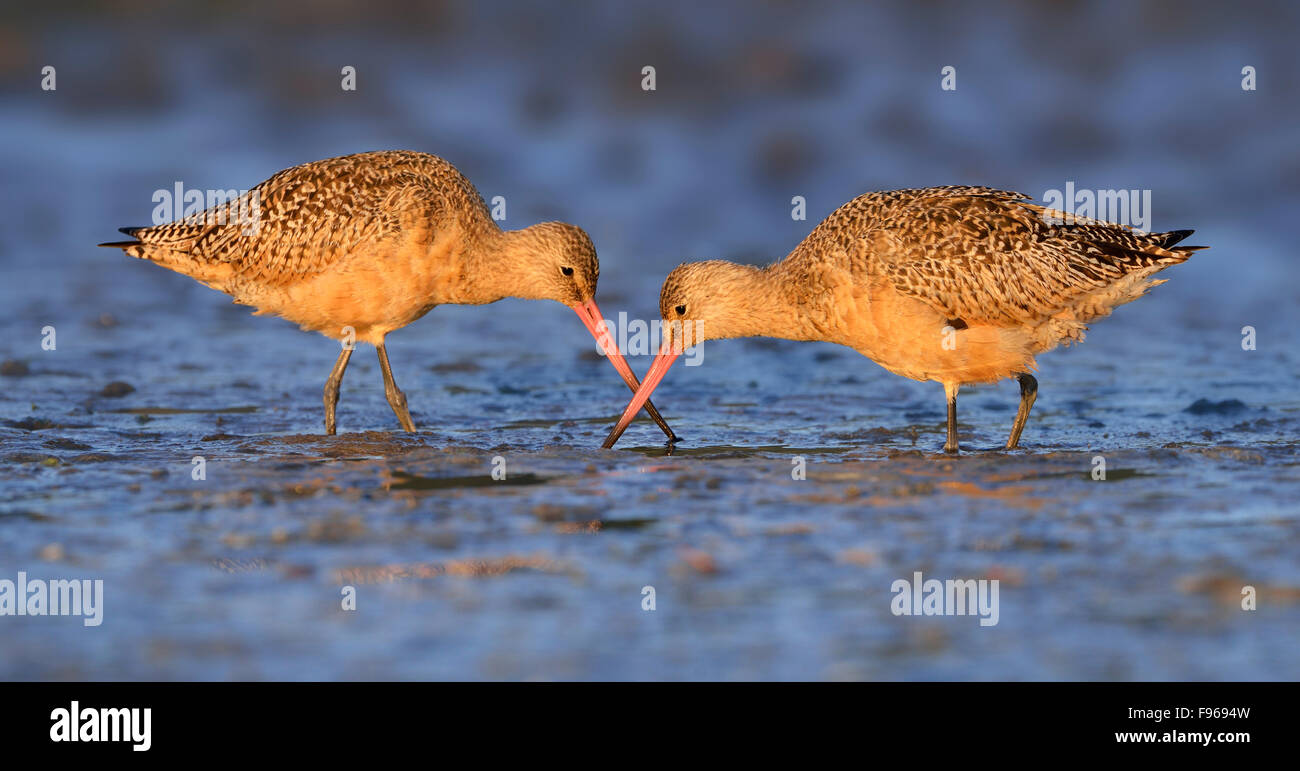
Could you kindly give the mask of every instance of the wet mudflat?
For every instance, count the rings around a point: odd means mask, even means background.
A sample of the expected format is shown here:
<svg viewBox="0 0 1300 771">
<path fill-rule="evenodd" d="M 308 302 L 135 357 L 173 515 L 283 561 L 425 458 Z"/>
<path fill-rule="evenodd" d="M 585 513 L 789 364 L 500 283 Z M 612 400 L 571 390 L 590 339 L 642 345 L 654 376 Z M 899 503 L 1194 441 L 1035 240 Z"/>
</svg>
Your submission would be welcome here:
<svg viewBox="0 0 1300 771">
<path fill-rule="evenodd" d="M 76 333 L 108 351 L 132 350 L 133 374 L 92 350 L 52 373 L 35 357 L 25 376 L 5 379 L 0 451 L 6 475 L 0 563 L 39 576 L 105 579 L 105 623 L 92 630 L 69 618 L 29 619 L 9 627 L 4 668 L 10 677 L 271 678 L 1256 678 L 1297 675 L 1292 638 L 1299 618 L 1296 404 L 1264 379 L 1217 380 L 1211 350 L 1192 356 L 1180 384 L 1106 363 L 1115 348 L 1127 348 L 1122 331 L 1050 359 L 1023 451 L 998 451 L 1015 409 L 1015 384 L 975 390 L 960 401 L 965 454 L 943 456 L 941 389 L 906 382 L 831 346 L 735 342 L 711 346 L 701 366 L 672 373 L 660 405 L 685 441 L 668 457 L 652 424 L 638 421 L 615 452 L 596 449 L 627 391 L 597 356 L 557 352 L 525 379 L 534 352 L 499 345 L 465 360 L 411 329 L 392 346 L 421 432 L 397 432 L 374 364 L 360 357 L 344 386 L 340 436 L 321 436 L 318 380 L 331 347 L 285 328 L 267 335 L 259 318 L 227 336 L 187 355 L 182 345 L 122 346 L 125 325 Z M 919 570 L 927 578 L 1000 579 L 999 623 L 983 628 L 974 617 L 893 616 L 891 584 Z M 566 309 L 502 308 L 554 329 L 556 349 L 582 344 Z M 1181 347 L 1165 341 L 1129 353 L 1135 361 L 1178 359 Z M 102 384 L 130 376 L 134 392 L 105 398 Z M 1239 609 L 1245 585 L 1256 587 L 1259 610 Z M 343 586 L 355 587 L 357 610 L 341 610 Z M 642 610 L 645 586 L 654 586 L 655 611 Z"/>
<path fill-rule="evenodd" d="M 348 41 L 374 53 L 353 104 L 309 87 L 315 61 L 335 80 L 338 63 L 312 47 L 258 45 L 257 78 L 225 66 L 247 27 L 149 47 L 109 44 L 133 28 L 101 25 L 46 42 L 87 71 L 114 72 L 108 51 L 149 51 L 131 72 L 172 72 L 153 81 L 84 85 L 62 69 L 59 94 L 11 97 L 0 133 L 0 201 L 15 215 L 0 244 L 0 577 L 104 579 L 103 624 L 86 629 L 77 618 L 0 618 L 0 678 L 200 679 L 503 678 L 548 679 L 1296 679 L 1300 630 L 1300 308 L 1291 222 L 1296 206 L 1295 99 L 1264 90 L 1242 97 L 1237 51 L 1259 51 L 1274 83 L 1300 81 L 1283 23 L 1262 30 L 1185 17 L 1209 42 L 1192 48 L 1170 39 L 1162 20 L 1060 19 L 1037 10 L 975 36 L 935 32 L 928 11 L 833 11 L 822 21 L 781 19 L 771 8 L 744 25 L 691 8 L 679 22 L 712 40 L 710 51 L 635 39 L 625 17 L 566 26 L 517 14 L 507 25 L 539 40 L 469 72 L 499 21 L 467 11 L 455 39 Z M 1210 250 L 1163 274 L 1170 282 L 1097 324 L 1083 345 L 1042 357 L 1039 397 L 1018 452 L 1001 452 L 1018 400 L 1015 383 L 963 390 L 959 403 L 963 455 L 943 456 L 943 389 L 897 378 L 843 347 L 764 340 L 706 342 L 699 367 L 675 366 L 654 399 L 684 441 L 669 457 L 653 424 L 638 420 L 613 452 L 597 448 L 630 395 L 568 308 L 513 300 L 482 308 L 442 308 L 389 338 L 390 357 L 420 432 L 398 432 L 371 349 L 357 351 L 342 386 L 338 437 L 323 437 L 321 393 L 337 344 L 243 309 L 184 278 L 91 245 L 149 217 L 155 188 L 248 187 L 288 164 L 379 147 L 411 147 L 447 156 L 490 197 L 509 199 L 509 228 L 558 217 L 588 228 L 603 260 L 599 301 L 607 316 L 655 319 L 660 280 L 680 260 L 723 257 L 760 263 L 781 257 L 835 206 L 865 190 L 962 182 L 1041 192 L 1078 185 L 1153 189 L 1155 229 L 1193 227 Z M 924 578 L 999 580 L 998 624 L 967 616 L 907 617 L 891 613 L 893 581 Z M 937 90 L 938 54 L 987 64 L 962 70 L 958 93 Z M 661 89 L 647 98 L 623 49 L 660 65 Z M 1062 56 L 1044 28 L 1110 46 Z M 602 67 L 536 68 L 585 45 Z M 1113 61 L 1124 83 L 1073 69 L 1081 59 Z M 807 197 L 808 221 L 790 219 L 793 195 Z M 911 22 L 909 35 L 859 34 Z M 1254 587 L 1257 610 L 1242 610 L 1244 586 Z M 345 586 L 354 588 L 356 610 L 342 610 Z M 196 90 L 184 74 L 213 74 Z"/>
</svg>

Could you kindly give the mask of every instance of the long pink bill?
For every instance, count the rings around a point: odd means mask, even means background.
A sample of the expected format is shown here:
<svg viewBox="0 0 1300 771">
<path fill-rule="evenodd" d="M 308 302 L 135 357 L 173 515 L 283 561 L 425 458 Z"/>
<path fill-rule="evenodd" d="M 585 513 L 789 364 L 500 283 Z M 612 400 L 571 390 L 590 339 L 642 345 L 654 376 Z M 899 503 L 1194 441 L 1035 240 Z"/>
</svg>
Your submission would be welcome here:
<svg viewBox="0 0 1300 771">
<path fill-rule="evenodd" d="M 602 445 L 602 449 L 611 449 L 621 436 L 643 406 L 647 404 L 651 394 L 661 381 L 681 352 L 673 350 L 671 341 L 665 340 L 650 369 L 617 423 L 613 428 Z"/>
<path fill-rule="evenodd" d="M 584 324 L 605 353 L 611 363 L 633 393 L 637 393 L 641 384 L 624 358 L 617 348 L 599 309 L 593 299 L 573 307 Z M 670 443 L 680 441 L 653 404 L 646 399 L 644 406 L 647 413 L 666 435 Z"/>
</svg>

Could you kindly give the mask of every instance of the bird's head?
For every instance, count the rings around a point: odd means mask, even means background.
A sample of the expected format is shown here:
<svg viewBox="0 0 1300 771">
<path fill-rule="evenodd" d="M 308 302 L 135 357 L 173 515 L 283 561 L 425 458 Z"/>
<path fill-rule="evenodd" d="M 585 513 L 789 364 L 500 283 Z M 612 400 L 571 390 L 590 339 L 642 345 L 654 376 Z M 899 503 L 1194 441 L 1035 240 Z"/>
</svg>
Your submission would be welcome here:
<svg viewBox="0 0 1300 771">
<path fill-rule="evenodd" d="M 593 299 L 596 290 L 599 274 L 599 263 L 594 245 L 585 231 L 576 226 L 560 222 L 546 222 L 515 232 L 519 250 L 527 257 L 527 291 L 530 299 L 550 299 L 575 307 Z"/>
<path fill-rule="evenodd" d="M 706 340 L 740 337 L 761 334 L 753 308 L 755 283 L 761 271 L 754 267 L 721 260 L 679 264 L 664 281 L 660 295 L 660 311 L 663 324 L 663 349 L 679 353 Z"/>
</svg>

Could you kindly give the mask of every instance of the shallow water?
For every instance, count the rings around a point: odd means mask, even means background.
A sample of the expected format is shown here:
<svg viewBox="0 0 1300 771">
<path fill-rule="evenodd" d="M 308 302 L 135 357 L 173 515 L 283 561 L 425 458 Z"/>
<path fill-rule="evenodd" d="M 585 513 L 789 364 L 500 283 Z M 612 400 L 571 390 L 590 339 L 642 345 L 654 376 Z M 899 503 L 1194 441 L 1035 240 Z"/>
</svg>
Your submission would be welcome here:
<svg viewBox="0 0 1300 771">
<path fill-rule="evenodd" d="M 1291 214 L 1300 202 L 1294 90 L 1239 91 L 1239 61 L 1260 62 L 1271 84 L 1300 82 L 1286 27 L 1187 13 L 1178 36 L 1205 46 L 1139 45 L 1167 23 L 1154 3 L 1116 31 L 1105 15 L 1070 19 L 1031 10 L 1006 27 L 948 12 L 931 32 L 927 13 L 835 10 L 792 18 L 769 6 L 741 25 L 722 12 L 679 13 L 668 28 L 598 13 L 577 27 L 512 13 L 503 34 L 526 45 L 502 46 L 491 10 L 458 10 L 454 34 L 429 47 L 382 29 L 358 32 L 349 53 L 363 62 L 362 108 L 300 84 L 338 72 L 333 30 L 279 51 L 221 28 L 150 50 L 135 70 L 103 75 L 133 29 L 26 22 L 27 57 L 66 56 L 57 94 L 30 94 L 7 73 L 0 201 L 19 215 L 0 241 L 0 359 L 0 576 L 103 578 L 104 624 L 89 630 L 74 618 L 0 618 L 0 676 L 8 678 L 1296 679 L 1300 621 L 1297 294 Z M 1085 344 L 1041 358 L 1039 397 L 1019 451 L 1001 452 L 1017 403 L 1015 383 L 964 389 L 958 403 L 963 455 L 944 456 L 942 389 L 897 378 L 844 347 L 765 340 L 706 342 L 701 367 L 675 366 L 654 399 L 684 441 L 670 457 L 655 426 L 638 420 L 613 452 L 597 448 L 630 394 L 565 307 L 512 300 L 481 308 L 442 308 L 389 338 L 390 356 L 420 432 L 398 433 L 372 351 L 355 354 L 342 387 L 338 437 L 322 437 L 321 393 L 337 344 L 249 312 L 184 278 L 91 245 L 149 217 L 151 192 L 179 178 L 196 187 L 248 187 L 287 164 L 382 146 L 419 148 L 449 157 L 489 196 L 506 195 L 512 227 L 556 216 L 588 227 L 602 256 L 601 309 L 652 318 L 660 280 L 679 260 L 721 256 L 758 262 L 781 256 L 838 203 L 869 189 L 973 181 L 1032 192 L 1078 184 L 1153 189 L 1157 228 L 1197 227 L 1193 241 L 1214 247 L 1164 275 L 1170 282 L 1094 327 Z M 890 584 L 913 576 L 1000 580 L 1000 619 L 893 616 Z M 1060 26 L 1105 42 L 1106 68 L 1074 66 Z M 661 64 L 661 88 L 650 96 L 636 88 L 641 59 Z M 464 69 L 473 49 L 494 44 L 504 51 L 490 67 Z M 937 69 L 961 61 L 957 93 L 937 90 Z M 256 53 L 233 77 L 216 78 L 241 45 Z M 789 220 L 790 196 L 808 197 L 809 221 Z M 356 587 L 357 610 L 341 611 L 341 586 Z M 1256 588 L 1258 610 L 1241 610 L 1242 586 Z M 57 350 L 40 349 L 43 326 L 57 328 Z M 574 65 L 567 51 L 584 49 L 598 66 Z M 843 30 L 871 29 L 869 51 Z M 641 609 L 644 586 L 655 587 L 655 611 Z M 1241 347 L 1246 325 L 1256 328 L 1255 350 Z"/>
</svg>

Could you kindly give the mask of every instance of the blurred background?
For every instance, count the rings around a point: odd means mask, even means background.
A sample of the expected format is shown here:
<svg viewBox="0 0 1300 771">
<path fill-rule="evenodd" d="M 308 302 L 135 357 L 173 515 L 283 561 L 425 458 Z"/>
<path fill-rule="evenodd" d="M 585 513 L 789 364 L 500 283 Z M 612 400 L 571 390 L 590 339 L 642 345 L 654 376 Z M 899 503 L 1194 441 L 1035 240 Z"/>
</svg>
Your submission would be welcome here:
<svg viewBox="0 0 1300 771">
<path fill-rule="evenodd" d="M 411 148 L 452 160 L 487 196 L 506 196 L 509 227 L 560 217 L 589 229 L 612 276 L 632 276 L 637 312 L 651 312 L 658 279 L 681 260 L 715 256 L 763 262 L 781 257 L 833 208 L 868 190 L 961 183 L 990 185 L 1039 196 L 1072 180 L 1081 189 L 1152 189 L 1156 228 L 1197 227 L 1201 237 L 1252 237 L 1250 255 L 1214 256 L 1213 261 L 1250 259 L 1250 269 L 1233 273 L 1233 299 L 1258 302 L 1274 284 L 1300 182 L 1300 149 L 1294 141 L 1300 64 L 1292 48 L 1299 10 L 1289 3 L 1080 2 L 859 4 L 810 2 L 628 3 L 377 2 L 70 3 L 9 8 L 0 27 L 0 98 L 4 99 L 2 196 L 13 216 L 0 244 L 6 266 L 79 265 L 95 280 L 122 275 L 183 286 L 142 265 L 126 267 L 86 245 L 113 237 L 113 226 L 139 223 L 152 211 L 151 194 L 176 179 L 196 188 L 248 188 L 279 169 L 310 160 L 372 149 Z M 1182 270 L 1184 283 L 1223 274 L 1208 260 Z M 41 91 L 41 67 L 56 66 L 57 91 Z M 808 221 L 789 217 L 794 194 L 808 200 Z M 940 69 L 956 67 L 956 91 L 940 90 Z M 1257 68 L 1257 91 L 1242 91 L 1242 67 Z M 341 89 L 343 66 L 356 67 L 356 91 Z M 643 66 L 656 68 L 656 91 L 642 91 Z"/>
<path fill-rule="evenodd" d="M 556 2 L 287 1 L 10 3 L 0 14 L 0 254 L 1 455 L 0 568 L 107 577 L 111 607 L 99 631 L 52 619 L 5 624 L 0 670 L 7 677 L 1182 678 L 1294 677 L 1300 575 L 1284 544 L 1294 539 L 1297 301 L 1293 219 L 1300 203 L 1299 5 L 1287 2 Z M 158 188 L 247 189 L 284 167 L 331 156 L 395 147 L 431 152 L 453 162 L 488 198 L 505 197 L 508 228 L 556 218 L 587 228 L 603 261 L 599 298 L 606 315 L 656 318 L 659 282 L 680 261 L 715 257 L 762 264 L 783 257 L 830 211 L 864 191 L 947 184 L 980 184 L 1041 196 L 1063 187 L 1151 190 L 1154 229 L 1196 228 L 1192 242 L 1214 247 L 1164 275 L 1172 282 L 1098 326 L 1082 349 L 1047 357 L 1025 445 L 1046 458 L 952 467 L 928 459 L 942 441 L 939 387 L 900 380 L 840 348 L 756 340 L 712 346 L 710 366 L 674 372 L 656 398 L 699 453 L 636 467 L 594 449 L 627 396 L 565 308 L 510 300 L 487 309 L 442 308 L 391 338 L 391 356 L 424 438 L 364 434 L 338 445 L 319 445 L 320 393 L 336 344 L 240 309 L 198 283 L 94 245 L 149 222 Z M 998 628 L 905 625 L 888 614 L 885 587 L 921 564 L 946 576 L 1008 576 L 1018 582 Z M 339 570 L 428 563 L 497 565 L 504 578 L 420 580 L 367 595 L 373 615 L 358 623 L 335 618 Z M 339 413 L 343 431 L 395 430 L 371 356 L 354 357 Z M 1003 441 L 1016 400 L 1012 385 L 964 401 L 963 442 L 988 449 Z M 1246 630 L 1231 607 L 1236 585 L 1267 587 L 1276 613 Z M 1115 452 L 1131 475 L 1099 498 L 1085 475 L 1094 452 Z M 538 482 L 494 492 L 475 486 L 499 452 Z M 638 608 L 643 583 L 678 590 L 651 621 Z M 790 454 L 810 456 L 809 487 L 790 487 Z M 189 485 L 192 454 L 210 457 L 209 486 Z M 635 426 L 623 448 L 654 451 L 653 429 Z M 1242 359 L 1242 327 L 1257 329 L 1260 350 Z M 58 355 L 39 350 L 43 326 L 58 328 Z M 791 219 L 792 197 L 805 197 L 807 221 Z M 956 90 L 939 87 L 945 66 L 956 68 Z M 1242 90 L 1243 67 L 1256 68 L 1256 90 Z M 341 89 L 344 67 L 355 67 L 356 90 Z M 43 67 L 55 67 L 55 90 L 42 90 Z M 644 66 L 655 68 L 655 90 L 642 90 Z"/>
</svg>

